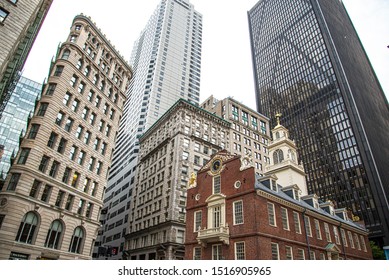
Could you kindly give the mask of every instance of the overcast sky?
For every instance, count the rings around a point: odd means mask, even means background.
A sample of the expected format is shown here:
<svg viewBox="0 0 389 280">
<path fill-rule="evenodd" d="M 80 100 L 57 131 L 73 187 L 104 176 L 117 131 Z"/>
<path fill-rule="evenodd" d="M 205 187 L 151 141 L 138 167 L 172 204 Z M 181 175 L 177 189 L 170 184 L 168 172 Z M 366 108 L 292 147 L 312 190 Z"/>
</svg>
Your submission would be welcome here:
<svg viewBox="0 0 389 280">
<path fill-rule="evenodd" d="M 212 94 L 219 99 L 231 96 L 255 110 L 254 93 L 254 87 L 248 28 L 247 12 L 256 4 L 258 0 L 189 0 L 203 16 L 203 34 L 200 102 Z M 38 82 L 42 83 L 47 76 L 50 62 L 56 52 L 58 45 L 67 39 L 72 21 L 75 16 L 82 13 L 90 17 L 128 62 L 131 53 L 133 42 L 137 39 L 160 0 L 65 0 L 54 0 L 24 68 L 23 76 Z M 343 0 L 363 44 L 388 99 L 389 99 L 389 36 L 389 0 Z"/>
</svg>

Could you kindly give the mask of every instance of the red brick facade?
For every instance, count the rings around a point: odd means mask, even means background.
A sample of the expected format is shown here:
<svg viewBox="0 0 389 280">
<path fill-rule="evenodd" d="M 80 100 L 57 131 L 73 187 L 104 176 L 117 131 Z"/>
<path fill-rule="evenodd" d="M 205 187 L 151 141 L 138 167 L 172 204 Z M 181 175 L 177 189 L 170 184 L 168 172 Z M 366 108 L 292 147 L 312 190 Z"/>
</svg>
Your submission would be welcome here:
<svg viewBox="0 0 389 280">
<path fill-rule="evenodd" d="M 214 156 L 212 160 L 199 171 L 197 175 L 196 185 L 188 189 L 187 196 L 187 207 L 185 259 L 194 259 L 196 249 L 198 259 L 265 259 L 371 259 L 372 255 L 367 238 L 368 232 L 346 219 L 342 219 L 334 213 L 330 214 L 320 209 L 316 209 L 303 201 L 304 197 L 300 200 L 291 199 L 281 190 L 274 191 L 259 183 L 252 166 L 240 172 L 241 166 L 240 156 L 234 156 L 221 152 Z M 212 164 L 216 158 L 222 159 L 222 168 L 216 174 L 212 174 Z M 201 231 L 194 231 L 195 214 L 201 210 Z M 220 193 L 213 194 L 213 178 L 220 175 Z M 274 225 L 270 225 L 269 210 L 274 207 Z M 311 234 L 307 232 L 303 222 L 310 222 Z M 242 207 L 243 211 L 233 208 L 236 201 Z M 234 220 L 234 215 L 238 219 L 243 217 L 243 222 L 236 224 Z M 215 219 L 221 221 L 218 229 L 214 228 Z M 300 230 L 296 229 L 297 215 L 299 220 Z M 345 233 L 345 240 L 342 239 L 341 231 Z M 352 244 L 349 238 L 351 233 Z M 239 182 L 241 187 L 236 187 Z M 215 214 L 213 207 L 217 209 Z M 317 231 L 315 225 L 319 225 Z"/>
</svg>

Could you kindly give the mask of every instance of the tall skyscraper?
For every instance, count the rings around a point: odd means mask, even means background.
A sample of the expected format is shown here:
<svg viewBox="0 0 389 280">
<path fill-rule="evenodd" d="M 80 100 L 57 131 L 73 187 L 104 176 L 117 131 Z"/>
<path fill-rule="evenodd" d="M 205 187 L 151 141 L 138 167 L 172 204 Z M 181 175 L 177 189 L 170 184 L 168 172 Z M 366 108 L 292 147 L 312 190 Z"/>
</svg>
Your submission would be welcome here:
<svg viewBox="0 0 389 280">
<path fill-rule="evenodd" d="M 257 103 L 258 111 L 270 117 L 274 126 L 277 112 L 282 114 L 282 121 L 290 130 L 291 138 L 295 139 L 307 174 L 308 188 L 309 192 L 318 194 L 322 200 L 330 199 L 335 201 L 338 207 L 346 207 L 363 220 L 370 231 L 370 238 L 382 245 L 389 245 L 389 141 L 389 110 L 388 103 L 342 1 L 334 0 L 322 0 L 264 1 L 260 0 L 248 13 Z"/>
<path fill-rule="evenodd" d="M 0 145 L 4 145 L 4 151 L 3 155 L 0 159 L 0 174 L 6 175 L 10 167 L 10 163 L 12 155 L 16 155 L 18 151 L 20 137 L 26 132 L 27 124 L 29 117 L 33 113 L 36 99 L 42 89 L 42 85 L 25 77 L 21 77 L 18 82 L 4 111 L 0 123 Z"/>
<path fill-rule="evenodd" d="M 0 50 L 1 48 L 0 57 L 0 118 L 5 107 L 20 77 L 20 73 L 42 24 L 49 10 L 53 0 L 0 0 Z"/>
<path fill-rule="evenodd" d="M 120 211 L 124 208 L 128 210 L 133 185 L 139 150 L 138 138 L 180 98 L 198 105 L 199 99 L 202 33 L 202 15 L 195 10 L 193 5 L 187 0 L 162 0 L 159 4 L 133 47 L 130 64 L 135 72 L 127 93 L 128 99 L 125 106 L 114 153 L 112 167 L 109 174 L 109 181 L 104 202 L 106 207 L 103 211 L 108 211 L 107 218 L 104 222 L 104 231 L 101 242 L 107 248 L 118 248 L 119 254 L 113 257 L 119 258 L 124 244 L 124 237 L 128 224 L 127 211 Z"/>
<path fill-rule="evenodd" d="M 94 240 L 100 227 L 99 217 L 103 204 L 103 195 L 119 122 L 126 97 L 125 92 L 132 74 L 131 69 L 92 21 L 83 15 L 74 17 L 68 38 L 58 49 L 56 58 L 51 65 L 48 79 L 36 104 L 34 114 L 30 120 L 25 136 L 21 141 L 19 152 L 0 191 L 0 259 L 91 259 Z"/>
</svg>

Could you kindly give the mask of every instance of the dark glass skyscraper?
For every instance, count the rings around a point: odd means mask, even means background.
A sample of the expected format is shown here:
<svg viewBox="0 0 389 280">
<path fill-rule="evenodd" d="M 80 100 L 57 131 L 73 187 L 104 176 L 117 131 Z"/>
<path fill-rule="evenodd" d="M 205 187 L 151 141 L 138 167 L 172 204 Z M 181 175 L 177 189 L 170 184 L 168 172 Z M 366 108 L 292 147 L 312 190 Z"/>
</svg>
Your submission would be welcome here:
<svg viewBox="0 0 389 280">
<path fill-rule="evenodd" d="M 292 137 L 300 149 L 299 153 L 305 167 L 309 192 L 318 194 L 322 200 L 334 200 L 339 208 L 346 207 L 363 220 L 370 232 L 370 238 L 382 245 L 389 244 L 389 111 L 388 103 L 345 8 L 340 0 L 261 0 L 248 12 L 257 104 L 257 110 L 271 118 L 271 126 L 275 126 L 276 114 L 282 113 L 282 123 L 289 128 Z"/>
</svg>

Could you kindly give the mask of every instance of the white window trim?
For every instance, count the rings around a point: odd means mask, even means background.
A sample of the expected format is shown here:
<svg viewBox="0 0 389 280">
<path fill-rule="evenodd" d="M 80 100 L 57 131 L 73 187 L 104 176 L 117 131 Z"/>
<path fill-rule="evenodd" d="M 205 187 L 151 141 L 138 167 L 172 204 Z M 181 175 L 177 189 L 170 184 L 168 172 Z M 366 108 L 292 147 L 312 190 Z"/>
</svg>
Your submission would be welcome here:
<svg viewBox="0 0 389 280">
<path fill-rule="evenodd" d="M 235 242 L 234 245 L 234 250 L 235 260 L 238 260 L 237 253 L 237 245 L 239 244 L 243 244 L 243 257 L 244 261 L 246 259 L 245 252 L 246 251 L 245 248 L 245 242 L 241 241 L 239 242 Z"/>
<path fill-rule="evenodd" d="M 288 210 L 287 208 L 281 207 L 281 215 L 283 228 L 284 230 L 288 230 L 289 232 L 290 228 L 289 223 Z M 283 214 L 285 214 L 285 218 L 284 220 Z M 284 222 L 285 220 L 286 226 L 285 228 Z"/>
<path fill-rule="evenodd" d="M 244 201 L 241 200 L 233 202 L 233 224 L 236 225 L 244 224 L 244 217 L 243 202 Z M 237 223 L 236 220 L 236 205 L 239 203 L 241 203 L 241 210 L 242 222 Z"/>
<path fill-rule="evenodd" d="M 270 226 L 278 227 L 277 226 L 276 219 L 275 208 L 274 204 L 269 202 L 267 203 L 268 217 L 268 221 Z M 272 223 L 270 217 L 271 219 L 271 215 L 273 218 L 273 225 Z M 271 212 L 269 212 L 269 207 L 272 207 Z"/>
</svg>

